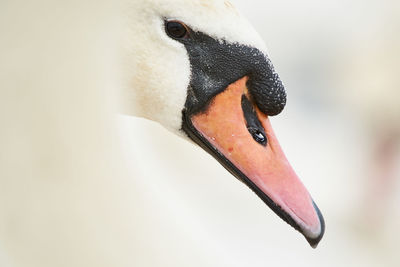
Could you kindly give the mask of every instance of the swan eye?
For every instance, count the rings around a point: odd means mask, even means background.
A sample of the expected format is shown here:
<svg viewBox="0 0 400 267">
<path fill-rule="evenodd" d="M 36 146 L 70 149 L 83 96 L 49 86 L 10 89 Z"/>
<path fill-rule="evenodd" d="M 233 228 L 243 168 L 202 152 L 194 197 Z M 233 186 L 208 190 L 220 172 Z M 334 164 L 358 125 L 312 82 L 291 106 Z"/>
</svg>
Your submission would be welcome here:
<svg viewBox="0 0 400 267">
<path fill-rule="evenodd" d="M 175 39 L 181 39 L 187 37 L 188 33 L 188 30 L 186 26 L 182 23 L 178 21 L 170 21 L 166 23 L 166 31 L 169 36 Z"/>
</svg>

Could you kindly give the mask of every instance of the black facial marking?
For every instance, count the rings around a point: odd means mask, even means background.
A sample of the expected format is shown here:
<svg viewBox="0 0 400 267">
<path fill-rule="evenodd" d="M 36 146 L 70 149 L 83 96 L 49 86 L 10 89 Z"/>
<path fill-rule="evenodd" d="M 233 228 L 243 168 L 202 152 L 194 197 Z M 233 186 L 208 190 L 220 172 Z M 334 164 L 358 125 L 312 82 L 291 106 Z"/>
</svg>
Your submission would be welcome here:
<svg viewBox="0 0 400 267">
<path fill-rule="evenodd" d="M 191 66 L 191 78 L 184 112 L 191 115 L 206 109 L 208 104 L 213 97 L 224 90 L 231 84 L 245 76 L 249 77 L 247 84 L 250 94 L 259 109 L 264 113 L 271 116 L 279 114 L 283 109 L 286 103 L 286 94 L 284 88 L 280 79 L 266 55 L 256 48 L 235 43 L 232 44 L 222 40 L 217 40 L 200 32 L 191 31 L 188 27 L 188 38 L 176 40 L 183 44 L 187 50 Z M 166 24 L 171 23 L 167 21 Z"/>
<path fill-rule="evenodd" d="M 262 52 L 255 48 L 237 44 L 232 44 L 222 41 L 218 41 L 202 33 L 194 32 L 189 40 L 182 41 L 188 52 L 192 70 L 192 74 L 189 92 L 185 107 L 190 115 L 207 108 L 207 105 L 213 97 L 224 90 L 231 84 L 243 77 L 247 75 L 249 78 L 247 85 L 250 93 L 254 98 L 255 102 L 262 112 L 268 115 L 275 115 L 281 112 L 285 105 L 286 101 L 286 95 L 283 86 L 270 61 Z"/>
<path fill-rule="evenodd" d="M 243 94 L 242 97 L 242 101 L 241 101 L 244 117 L 246 121 L 246 126 L 249 132 L 252 136 L 255 141 L 264 146 L 266 146 L 267 142 L 267 139 L 264 128 L 261 124 L 250 100 Z"/>
</svg>

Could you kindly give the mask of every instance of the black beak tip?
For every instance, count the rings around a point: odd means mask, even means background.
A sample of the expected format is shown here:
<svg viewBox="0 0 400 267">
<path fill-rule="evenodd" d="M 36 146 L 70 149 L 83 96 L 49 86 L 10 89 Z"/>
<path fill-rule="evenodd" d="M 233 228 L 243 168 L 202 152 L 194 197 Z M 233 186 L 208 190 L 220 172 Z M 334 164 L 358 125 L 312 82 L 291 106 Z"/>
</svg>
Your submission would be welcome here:
<svg viewBox="0 0 400 267">
<path fill-rule="evenodd" d="M 313 205 L 318 215 L 321 226 L 321 231 L 318 237 L 314 238 L 310 238 L 306 237 L 307 240 L 311 247 L 315 249 L 316 248 L 323 237 L 325 232 L 325 222 L 321 212 L 320 211 L 317 205 L 313 202 Z"/>
</svg>

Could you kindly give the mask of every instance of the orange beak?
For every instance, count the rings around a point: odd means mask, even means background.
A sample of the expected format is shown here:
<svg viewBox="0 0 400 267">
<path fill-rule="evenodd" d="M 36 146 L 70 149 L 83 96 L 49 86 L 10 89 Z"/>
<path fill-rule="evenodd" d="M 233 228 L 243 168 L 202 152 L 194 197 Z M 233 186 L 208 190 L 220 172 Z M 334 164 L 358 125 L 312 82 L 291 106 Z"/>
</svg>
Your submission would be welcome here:
<svg viewBox="0 0 400 267">
<path fill-rule="evenodd" d="M 259 121 L 265 133 L 267 143 L 263 145 L 256 141 L 249 130 L 242 105 L 242 97 L 251 98 L 247 90 L 246 83 L 249 78 L 245 77 L 228 86 L 224 91 L 213 98 L 205 111 L 192 116 L 189 120 L 196 133 L 193 139 L 202 145 L 232 173 L 246 184 L 268 205 L 283 219 L 303 234 L 312 247 L 316 247 L 324 232 L 324 221 L 320 212 L 302 183 L 287 160 L 272 129 L 268 116 L 264 114 L 249 100 L 253 108 L 255 116 Z"/>
</svg>

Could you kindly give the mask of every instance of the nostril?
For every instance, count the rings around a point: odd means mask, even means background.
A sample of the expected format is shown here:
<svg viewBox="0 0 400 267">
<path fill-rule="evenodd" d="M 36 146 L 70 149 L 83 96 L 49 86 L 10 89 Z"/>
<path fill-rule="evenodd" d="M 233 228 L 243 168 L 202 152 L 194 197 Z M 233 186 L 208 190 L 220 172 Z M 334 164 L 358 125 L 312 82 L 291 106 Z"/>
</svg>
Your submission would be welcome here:
<svg viewBox="0 0 400 267">
<path fill-rule="evenodd" d="M 261 123 L 258 118 L 257 114 L 254 109 L 253 105 L 247 97 L 243 94 L 242 97 L 242 108 L 244 117 L 246 122 L 246 126 L 253 139 L 258 143 L 264 146 L 268 145 L 267 144 L 267 137 L 265 133 L 265 131 Z"/>
<path fill-rule="evenodd" d="M 267 144 L 267 138 L 264 133 L 260 130 L 256 128 L 250 127 L 248 127 L 248 130 L 249 132 L 252 136 L 255 141 L 264 146 Z"/>
</svg>

